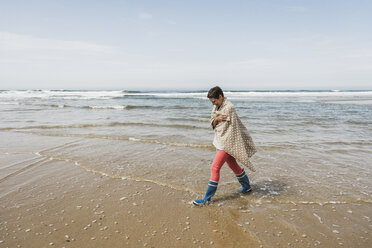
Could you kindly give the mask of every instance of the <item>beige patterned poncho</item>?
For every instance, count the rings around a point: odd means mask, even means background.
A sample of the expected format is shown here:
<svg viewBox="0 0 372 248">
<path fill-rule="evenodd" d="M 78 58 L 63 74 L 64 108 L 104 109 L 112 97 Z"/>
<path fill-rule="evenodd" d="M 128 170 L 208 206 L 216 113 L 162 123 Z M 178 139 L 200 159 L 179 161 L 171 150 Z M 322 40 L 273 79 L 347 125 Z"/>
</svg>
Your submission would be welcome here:
<svg viewBox="0 0 372 248">
<path fill-rule="evenodd" d="M 255 154 L 256 150 L 255 146 L 251 137 L 246 128 L 243 124 L 238 116 L 232 103 L 225 98 L 222 104 L 218 109 L 214 105 L 211 116 L 211 124 L 213 129 L 212 121 L 219 115 L 223 114 L 227 116 L 226 121 L 221 122 L 217 124 L 214 128 L 215 133 L 217 141 L 224 151 L 233 157 L 251 170 L 256 171 L 253 165 L 248 159 Z"/>
</svg>

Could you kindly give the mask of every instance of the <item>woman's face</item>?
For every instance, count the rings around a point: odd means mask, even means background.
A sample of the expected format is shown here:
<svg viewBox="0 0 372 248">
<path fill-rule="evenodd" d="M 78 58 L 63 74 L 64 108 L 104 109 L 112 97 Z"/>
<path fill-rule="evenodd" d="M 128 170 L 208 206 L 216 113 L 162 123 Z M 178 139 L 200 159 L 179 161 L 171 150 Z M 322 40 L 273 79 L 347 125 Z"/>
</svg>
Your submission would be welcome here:
<svg viewBox="0 0 372 248">
<path fill-rule="evenodd" d="M 219 98 L 215 99 L 217 98 L 209 98 L 209 99 L 213 105 L 218 106 L 216 107 L 220 107 L 221 106 L 224 99 L 225 98 L 221 96 L 223 95 L 219 95 Z"/>
</svg>

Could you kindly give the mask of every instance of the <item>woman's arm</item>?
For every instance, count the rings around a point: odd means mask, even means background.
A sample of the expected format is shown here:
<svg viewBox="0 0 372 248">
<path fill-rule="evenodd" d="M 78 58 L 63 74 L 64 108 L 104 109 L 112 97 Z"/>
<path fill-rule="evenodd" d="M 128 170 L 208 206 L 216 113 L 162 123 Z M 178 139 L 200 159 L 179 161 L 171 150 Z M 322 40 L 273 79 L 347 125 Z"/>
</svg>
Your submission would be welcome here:
<svg viewBox="0 0 372 248">
<path fill-rule="evenodd" d="M 211 124 L 212 124 L 213 129 L 215 128 L 217 124 L 223 121 L 226 121 L 227 117 L 227 115 L 223 114 L 218 114 L 220 115 L 216 115 L 218 116 L 213 120 Z"/>
</svg>

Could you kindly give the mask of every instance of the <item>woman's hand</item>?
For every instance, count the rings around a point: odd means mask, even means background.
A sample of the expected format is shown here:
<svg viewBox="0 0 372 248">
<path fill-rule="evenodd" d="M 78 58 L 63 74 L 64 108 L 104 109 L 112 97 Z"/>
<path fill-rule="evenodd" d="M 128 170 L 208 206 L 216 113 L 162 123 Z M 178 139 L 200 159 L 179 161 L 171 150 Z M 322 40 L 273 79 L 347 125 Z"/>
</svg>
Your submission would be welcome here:
<svg viewBox="0 0 372 248">
<path fill-rule="evenodd" d="M 213 121 L 213 127 L 214 127 L 219 123 L 225 121 L 226 121 L 227 117 L 227 115 L 223 114 L 221 114 L 217 116 Z"/>
<path fill-rule="evenodd" d="M 223 121 L 226 121 L 227 117 L 227 115 L 223 114 L 221 114 L 216 117 L 217 121 L 217 123 L 219 123 Z"/>
</svg>

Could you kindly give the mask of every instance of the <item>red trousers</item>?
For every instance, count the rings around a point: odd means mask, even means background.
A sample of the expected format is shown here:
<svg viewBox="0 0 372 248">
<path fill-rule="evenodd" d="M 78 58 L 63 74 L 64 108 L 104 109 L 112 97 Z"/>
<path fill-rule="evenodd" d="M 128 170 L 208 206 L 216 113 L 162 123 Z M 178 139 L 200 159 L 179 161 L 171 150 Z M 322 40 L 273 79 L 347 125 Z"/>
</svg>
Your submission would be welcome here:
<svg viewBox="0 0 372 248">
<path fill-rule="evenodd" d="M 211 176 L 210 180 L 215 182 L 219 182 L 220 176 L 220 171 L 224 163 L 226 162 L 233 172 L 237 175 L 241 174 L 243 171 L 236 161 L 235 158 L 225 152 L 226 151 L 221 150 L 217 150 L 217 152 L 213 162 L 211 166 Z"/>
</svg>

